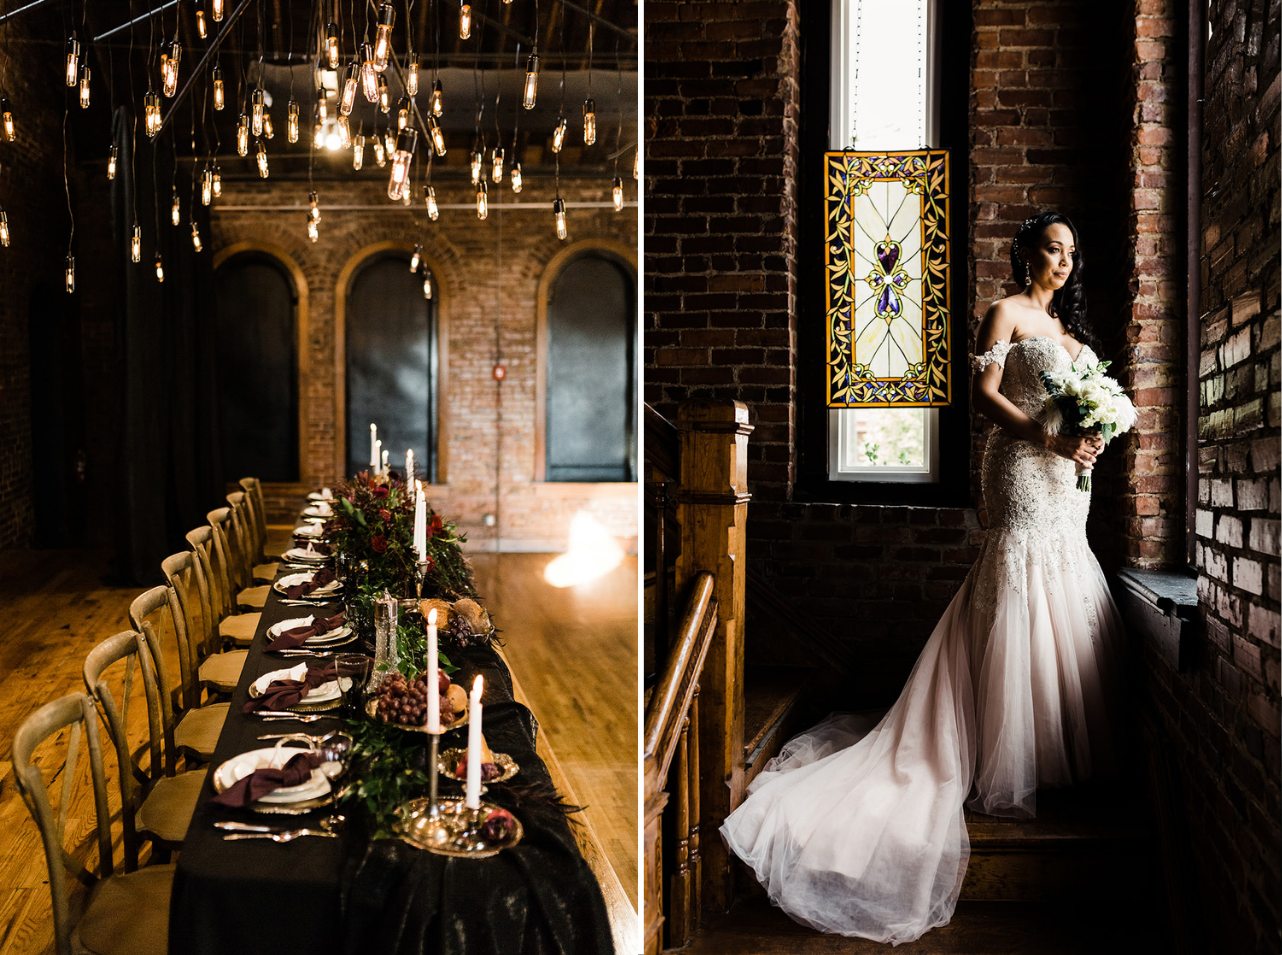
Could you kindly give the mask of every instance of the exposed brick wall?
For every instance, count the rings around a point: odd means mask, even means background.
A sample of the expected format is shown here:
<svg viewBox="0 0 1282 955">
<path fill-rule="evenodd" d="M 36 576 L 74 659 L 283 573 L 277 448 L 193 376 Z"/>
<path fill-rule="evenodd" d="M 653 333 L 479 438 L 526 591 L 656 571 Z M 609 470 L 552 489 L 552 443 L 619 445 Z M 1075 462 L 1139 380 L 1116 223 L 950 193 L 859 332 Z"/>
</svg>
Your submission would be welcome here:
<svg viewBox="0 0 1282 955">
<path fill-rule="evenodd" d="M 444 209 L 437 223 L 424 222 L 424 254 L 435 266 L 448 313 L 449 365 L 442 398 L 448 442 L 447 482 L 431 490 L 433 505 L 465 527 L 474 543 L 493 537 L 495 531 L 483 525 L 482 515 L 498 511 L 503 541 L 564 542 L 575 510 L 588 510 L 627 544 L 636 545 L 636 485 L 560 485 L 535 483 L 536 291 L 549 261 L 570 243 L 605 238 L 636 249 L 636 209 L 570 208 L 568 243 L 558 242 L 552 225 L 550 183 L 528 175 L 519 210 L 499 211 L 512 200 L 510 189 L 492 191 L 489 218 L 481 223 L 469 209 Z M 318 243 L 307 240 L 304 212 L 229 211 L 215 202 L 211 217 L 211 252 L 246 241 L 282 248 L 305 273 L 309 296 L 308 378 L 300 395 L 306 435 L 300 469 L 304 483 L 331 483 L 339 477 L 335 464 L 337 433 L 334 302 L 338 272 L 366 247 L 381 242 L 415 243 L 414 219 L 409 210 L 388 208 L 383 182 L 316 182 L 321 204 L 370 205 L 369 211 L 324 210 Z M 265 206 L 306 203 L 306 183 L 250 180 L 225 184 L 221 205 Z M 496 309 L 500 315 L 501 356 L 508 375 L 501 385 L 502 482 L 496 503 L 495 466 L 499 387 L 493 379 Z M 609 201 L 610 181 L 562 176 L 561 193 L 569 201 Z M 472 202 L 472 188 L 456 178 L 435 183 L 441 204 Z M 502 228 L 502 269 L 496 270 L 499 222 Z"/>
</svg>

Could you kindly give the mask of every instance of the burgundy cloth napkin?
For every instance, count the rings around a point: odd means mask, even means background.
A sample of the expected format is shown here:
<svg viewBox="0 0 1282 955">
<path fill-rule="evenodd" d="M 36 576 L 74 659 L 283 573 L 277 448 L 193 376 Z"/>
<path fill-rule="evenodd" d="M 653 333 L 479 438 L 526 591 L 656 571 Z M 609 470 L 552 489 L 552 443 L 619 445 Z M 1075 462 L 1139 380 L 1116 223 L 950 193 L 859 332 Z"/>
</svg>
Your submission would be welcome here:
<svg viewBox="0 0 1282 955">
<path fill-rule="evenodd" d="M 327 557 L 331 555 L 332 551 L 329 545 L 314 538 L 304 538 L 300 536 L 295 536 L 294 541 L 296 546 L 306 551 L 309 544 L 314 555 Z"/>
<path fill-rule="evenodd" d="M 268 685 L 267 689 L 260 697 L 248 699 L 242 708 L 242 712 L 248 714 L 260 710 L 274 711 L 288 708 L 298 703 L 310 690 L 336 678 L 336 666 L 332 663 L 323 669 L 310 667 L 301 681 L 287 679 L 274 681 Z"/>
<path fill-rule="evenodd" d="M 242 808 L 281 788 L 300 785 L 309 779 L 313 771 L 322 762 L 319 755 L 309 751 L 303 751 L 292 757 L 281 769 L 264 768 L 256 770 L 239 780 L 222 793 L 212 798 L 210 803 L 233 808 Z"/>
<path fill-rule="evenodd" d="M 315 572 L 311 580 L 300 584 L 284 588 L 284 594 L 289 599 L 299 599 L 310 594 L 318 588 L 335 580 L 335 575 L 332 569 L 325 567 Z"/>
<path fill-rule="evenodd" d="M 312 624 L 293 628 L 281 632 L 276 639 L 267 646 L 267 651 L 277 651 L 299 647 L 310 637 L 326 634 L 343 626 L 346 612 L 341 612 L 332 617 L 314 619 Z"/>
</svg>

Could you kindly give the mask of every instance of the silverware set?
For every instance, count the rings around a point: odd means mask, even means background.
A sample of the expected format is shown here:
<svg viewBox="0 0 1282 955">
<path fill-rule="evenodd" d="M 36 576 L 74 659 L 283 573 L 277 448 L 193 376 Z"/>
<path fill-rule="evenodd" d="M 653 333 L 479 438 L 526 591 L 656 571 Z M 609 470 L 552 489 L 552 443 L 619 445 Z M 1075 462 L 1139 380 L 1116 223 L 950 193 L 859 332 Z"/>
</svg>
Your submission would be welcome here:
<svg viewBox="0 0 1282 955">
<path fill-rule="evenodd" d="M 277 843 L 288 843 L 299 837 L 309 836 L 337 838 L 337 832 L 310 828 L 289 829 L 281 827 L 253 825 L 231 821 L 223 821 L 214 823 L 215 828 L 222 830 L 226 833 L 223 837 L 224 841 L 232 841 L 252 839 L 268 839 Z"/>
<path fill-rule="evenodd" d="M 298 722 L 309 723 L 328 718 L 333 718 L 333 714 L 305 714 L 288 711 L 260 711 L 252 714 L 266 721 L 293 720 Z"/>
</svg>

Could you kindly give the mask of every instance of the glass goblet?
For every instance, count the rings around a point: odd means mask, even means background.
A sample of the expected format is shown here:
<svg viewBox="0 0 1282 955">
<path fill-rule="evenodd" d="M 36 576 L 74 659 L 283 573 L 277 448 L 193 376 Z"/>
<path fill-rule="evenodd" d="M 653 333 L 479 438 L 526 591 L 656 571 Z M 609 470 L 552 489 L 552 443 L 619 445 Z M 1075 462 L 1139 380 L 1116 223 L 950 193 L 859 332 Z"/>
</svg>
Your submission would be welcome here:
<svg viewBox="0 0 1282 955">
<path fill-rule="evenodd" d="M 365 654 L 344 653 L 336 655 L 334 664 L 343 701 L 343 711 L 352 717 L 360 714 L 364 701 L 364 692 L 373 668 L 373 660 Z"/>
</svg>

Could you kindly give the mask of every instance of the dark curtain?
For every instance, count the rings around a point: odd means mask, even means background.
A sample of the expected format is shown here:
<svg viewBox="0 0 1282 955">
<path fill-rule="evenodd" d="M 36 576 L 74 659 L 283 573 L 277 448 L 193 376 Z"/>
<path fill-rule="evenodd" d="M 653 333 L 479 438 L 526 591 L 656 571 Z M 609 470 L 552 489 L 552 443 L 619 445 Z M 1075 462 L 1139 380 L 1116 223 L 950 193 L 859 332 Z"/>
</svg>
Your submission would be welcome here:
<svg viewBox="0 0 1282 955">
<path fill-rule="evenodd" d="M 143 134 L 141 120 L 135 137 L 133 114 L 121 107 L 113 119 L 113 138 L 119 149 L 119 172 L 111 184 L 111 252 L 115 289 L 116 360 L 120 425 L 116 501 L 116 573 L 121 581 L 144 585 L 160 581 L 160 561 L 169 554 L 186 548 L 184 533 L 206 522 L 205 513 L 225 503 L 217 441 L 213 331 L 214 288 L 207 209 L 196 203 L 196 220 L 206 244 L 205 251 L 196 254 L 191 243 L 191 168 L 182 161 L 176 178 L 183 206 L 180 226 L 171 225 L 170 203 L 174 164 L 168 130 L 155 145 Z M 142 230 L 142 261 L 132 263 L 130 249 L 135 216 Z M 155 261 L 158 250 L 164 261 L 164 283 L 156 281 Z"/>
</svg>

